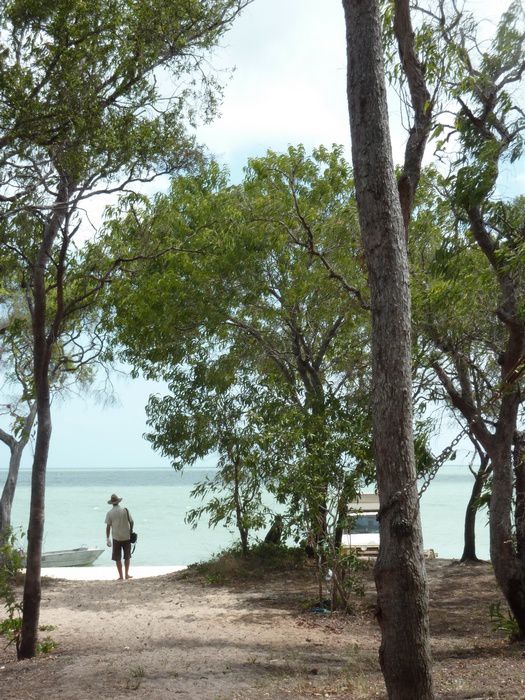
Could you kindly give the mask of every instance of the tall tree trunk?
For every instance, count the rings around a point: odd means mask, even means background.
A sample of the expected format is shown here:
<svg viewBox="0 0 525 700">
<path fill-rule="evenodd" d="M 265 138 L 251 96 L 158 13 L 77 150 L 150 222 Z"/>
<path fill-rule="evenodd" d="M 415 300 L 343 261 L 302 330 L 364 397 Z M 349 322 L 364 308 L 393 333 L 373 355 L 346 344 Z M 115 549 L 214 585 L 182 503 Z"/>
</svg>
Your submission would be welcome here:
<svg viewBox="0 0 525 700">
<path fill-rule="evenodd" d="M 48 455 L 52 429 L 50 393 L 50 366 L 52 350 L 59 336 L 64 312 L 64 263 L 70 239 L 64 230 L 60 250 L 53 260 L 55 267 L 55 280 L 54 291 L 56 308 L 48 319 L 46 273 L 52 254 L 53 245 L 60 233 L 65 221 L 74 184 L 64 172 L 58 190 L 54 208 L 43 228 L 41 243 L 33 269 L 31 310 L 33 341 L 33 369 L 38 423 L 32 471 L 30 512 L 27 537 L 28 541 L 26 573 L 23 600 L 23 614 L 20 645 L 17 656 L 21 659 L 34 657 L 36 652 L 41 595 L 41 559 L 44 528 L 45 500 L 45 483 Z"/>
<path fill-rule="evenodd" d="M 42 295 L 38 296 L 33 315 L 34 343 L 34 368 L 38 425 L 32 469 L 30 511 L 27 537 L 28 541 L 26 571 L 23 599 L 23 613 L 20 645 L 18 651 L 18 659 L 32 658 L 36 653 L 41 595 L 41 559 L 44 528 L 45 500 L 45 482 L 48 454 L 52 428 L 51 419 L 49 381 L 49 350 L 45 332 L 45 307 L 44 276 L 42 272 L 41 278 L 42 286 L 35 285 Z"/>
<path fill-rule="evenodd" d="M 479 562 L 476 552 L 476 543 L 475 532 L 476 518 L 478 510 L 478 501 L 481 495 L 483 486 L 487 477 L 491 470 L 489 456 L 484 454 L 482 458 L 480 466 L 476 474 L 470 498 L 466 509 L 464 527 L 464 547 L 460 562 Z"/>
<path fill-rule="evenodd" d="M 32 402 L 29 412 L 25 419 L 20 439 L 16 440 L 12 435 L 8 435 L 5 431 L 0 430 L 0 438 L 8 447 L 10 451 L 10 456 L 8 472 L 4 485 L 0 499 L 0 541 L 3 536 L 11 527 L 11 513 L 19 472 L 23 451 L 29 440 L 35 419 L 36 415 L 36 402 Z"/>
<path fill-rule="evenodd" d="M 346 22 L 348 65 L 348 96 L 357 202 L 368 267 L 372 314 L 373 398 L 374 445 L 380 506 L 380 550 L 375 569 L 375 577 L 378 594 L 378 615 L 382 633 L 380 660 L 389 697 L 398 700 L 430 700 L 433 696 L 430 647 L 428 636 L 428 602 L 417 489 L 412 427 L 411 332 L 409 277 L 404 225 L 393 167 L 388 121 L 381 35 L 381 19 L 377 2 L 370 0 L 343 0 Z"/>
</svg>

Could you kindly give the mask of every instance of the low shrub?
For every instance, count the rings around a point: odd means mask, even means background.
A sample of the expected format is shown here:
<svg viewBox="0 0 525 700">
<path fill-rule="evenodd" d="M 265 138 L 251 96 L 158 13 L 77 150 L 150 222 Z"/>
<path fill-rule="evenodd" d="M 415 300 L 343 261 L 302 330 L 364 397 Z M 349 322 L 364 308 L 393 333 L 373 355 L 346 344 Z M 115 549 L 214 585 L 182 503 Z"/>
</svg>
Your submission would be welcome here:
<svg viewBox="0 0 525 700">
<path fill-rule="evenodd" d="M 194 574 L 204 577 L 208 583 L 219 585 L 239 579 L 251 579 L 282 571 L 296 570 L 307 566 L 307 560 L 304 550 L 300 548 L 261 542 L 253 546 L 245 556 L 238 545 L 233 546 L 220 552 L 207 561 L 190 565 L 188 575 Z"/>
</svg>

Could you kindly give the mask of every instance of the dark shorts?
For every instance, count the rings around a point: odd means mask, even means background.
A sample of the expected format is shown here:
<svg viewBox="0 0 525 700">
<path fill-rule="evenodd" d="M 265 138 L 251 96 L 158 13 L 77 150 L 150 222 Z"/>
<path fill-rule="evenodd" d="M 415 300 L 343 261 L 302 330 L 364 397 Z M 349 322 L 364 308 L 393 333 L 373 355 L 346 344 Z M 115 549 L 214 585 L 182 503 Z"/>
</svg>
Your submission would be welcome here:
<svg viewBox="0 0 525 700">
<path fill-rule="evenodd" d="M 122 552 L 124 560 L 129 560 L 131 557 L 131 544 L 130 540 L 124 541 L 118 541 L 113 538 L 112 555 L 112 561 L 121 561 L 122 557 Z"/>
</svg>

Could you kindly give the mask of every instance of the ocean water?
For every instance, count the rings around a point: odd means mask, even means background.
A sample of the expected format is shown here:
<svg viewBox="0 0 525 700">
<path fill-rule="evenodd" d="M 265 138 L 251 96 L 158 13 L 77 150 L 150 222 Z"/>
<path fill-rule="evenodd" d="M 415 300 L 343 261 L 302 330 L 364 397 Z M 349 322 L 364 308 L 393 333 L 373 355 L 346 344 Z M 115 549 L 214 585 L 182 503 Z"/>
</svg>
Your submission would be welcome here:
<svg viewBox="0 0 525 700">
<path fill-rule="evenodd" d="M 194 530 L 184 522 L 186 511 L 197 504 L 189 496 L 194 484 L 214 472 L 202 469 L 188 469 L 182 474 L 170 469 L 83 469 L 48 470 L 46 486 L 46 513 L 44 543 L 44 551 L 84 546 L 104 548 L 104 552 L 95 563 L 95 567 L 111 565 L 110 551 L 105 545 L 105 514 L 111 507 L 106 503 L 113 492 L 124 498 L 121 505 L 128 507 L 133 517 L 139 538 L 133 558 L 133 564 L 146 566 L 184 565 L 203 560 L 237 540 L 236 532 L 219 526 L 211 530 L 204 519 Z M 447 465 L 442 467 L 430 487 L 422 497 L 421 508 L 425 549 L 433 548 L 440 558 L 459 558 L 462 552 L 464 514 L 472 486 L 472 477 L 467 467 Z M 30 470 L 21 470 L 13 508 L 12 522 L 15 527 L 27 528 L 30 494 Z M 476 533 L 478 556 L 489 559 L 487 516 L 484 510 L 478 516 Z M 4 471 L 0 470 L 0 484 L 3 484 Z"/>
</svg>

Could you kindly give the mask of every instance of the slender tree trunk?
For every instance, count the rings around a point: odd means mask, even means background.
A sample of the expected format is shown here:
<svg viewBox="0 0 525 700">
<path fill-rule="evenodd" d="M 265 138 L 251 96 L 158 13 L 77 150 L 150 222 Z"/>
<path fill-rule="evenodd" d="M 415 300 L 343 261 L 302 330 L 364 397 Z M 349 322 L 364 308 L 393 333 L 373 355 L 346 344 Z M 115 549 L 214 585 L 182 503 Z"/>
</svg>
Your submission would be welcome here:
<svg viewBox="0 0 525 700">
<path fill-rule="evenodd" d="M 51 419 L 49 391 L 43 386 L 38 393 L 38 424 L 32 472 L 31 490 L 30 513 L 27 537 L 28 544 L 27 551 L 26 573 L 23 598 L 23 617 L 21 633 L 21 639 L 18 655 L 19 659 L 31 658 L 35 656 L 38 637 L 38 629 L 41 595 L 41 559 L 44 528 L 45 496 L 45 481 L 47 461 L 51 434 Z"/>
<path fill-rule="evenodd" d="M 18 659 L 34 658 L 36 652 L 41 596 L 41 559 L 44 528 L 45 500 L 45 482 L 48 454 L 52 428 L 51 419 L 49 381 L 49 350 L 45 335 L 45 295 L 41 286 L 42 295 L 35 306 L 33 318 L 34 338 L 34 367 L 38 424 L 32 470 L 30 510 L 27 538 L 28 544 L 26 562 L 26 572 L 23 597 L 23 613 L 20 645 L 18 651 Z"/>
<path fill-rule="evenodd" d="M 388 121 L 381 35 L 381 19 L 377 2 L 370 0 L 343 0 L 346 21 L 348 64 L 348 97 L 352 138 L 352 151 L 358 208 L 368 267 L 372 314 L 373 398 L 374 445 L 380 506 L 380 550 L 375 569 L 375 576 L 378 595 L 378 616 L 382 634 L 380 660 L 389 697 L 396 700 L 430 700 L 433 696 L 430 647 L 428 636 L 428 602 L 417 489 L 412 427 L 411 336 L 409 277 L 404 225 L 393 167 Z"/>
<path fill-rule="evenodd" d="M 241 548 L 243 556 L 248 556 L 248 531 L 244 524 L 242 501 L 240 491 L 240 471 L 239 456 L 231 454 L 230 457 L 232 459 L 234 467 L 234 494 L 233 492 L 236 516 L 236 525 L 239 532 L 241 543 Z"/>
<path fill-rule="evenodd" d="M 241 542 L 241 550 L 244 557 L 247 557 L 249 552 L 248 543 L 248 531 L 243 526 L 238 526 Z"/>
<path fill-rule="evenodd" d="M 36 401 L 31 406 L 28 414 L 25 419 L 21 437 L 18 441 L 12 436 L 0 430 L 0 438 L 8 447 L 10 451 L 10 456 L 8 472 L 0 500 L 0 540 L 11 527 L 11 511 L 17 484 L 21 460 L 24 449 L 29 439 L 36 415 Z"/>
<path fill-rule="evenodd" d="M 10 448 L 10 455 L 8 472 L 0 500 L 0 539 L 1 541 L 11 528 L 11 514 L 14 497 L 22 454 L 19 442 L 15 440 Z"/>
<path fill-rule="evenodd" d="M 464 547 L 460 562 L 479 562 L 476 552 L 476 542 L 475 531 L 476 519 L 478 508 L 477 504 L 482 492 L 483 485 L 490 471 L 490 461 L 488 455 L 484 455 L 475 478 L 470 498 L 466 510 L 464 528 Z"/>
</svg>

